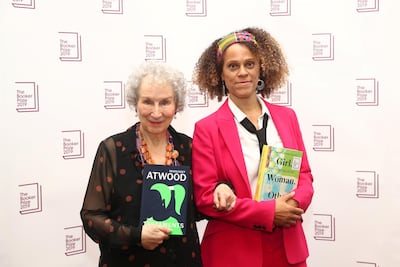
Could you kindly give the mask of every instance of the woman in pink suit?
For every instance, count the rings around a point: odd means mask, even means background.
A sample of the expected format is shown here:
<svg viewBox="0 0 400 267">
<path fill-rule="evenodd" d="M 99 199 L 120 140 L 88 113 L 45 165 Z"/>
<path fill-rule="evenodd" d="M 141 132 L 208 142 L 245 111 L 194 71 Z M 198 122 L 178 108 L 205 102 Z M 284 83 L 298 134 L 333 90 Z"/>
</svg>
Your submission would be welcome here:
<svg viewBox="0 0 400 267">
<path fill-rule="evenodd" d="M 279 45 L 269 33 L 259 28 L 246 28 L 217 39 L 203 52 L 196 65 L 193 78 L 195 84 L 212 98 L 217 97 L 218 101 L 227 96 L 226 100 L 217 111 L 196 123 L 193 138 L 193 176 L 195 201 L 200 212 L 209 217 L 201 245 L 204 267 L 219 267 L 223 266 L 244 267 L 305 267 L 309 254 L 302 226 L 302 215 L 311 203 L 313 192 L 313 180 L 297 118 L 293 109 L 268 103 L 263 97 L 268 97 L 272 91 L 285 84 L 288 73 L 288 68 L 283 54 Z M 275 146 L 295 149 L 303 151 L 298 187 L 291 193 L 270 201 L 255 201 L 254 195 L 260 158 L 260 142 Z M 222 193 L 218 194 L 222 200 L 219 206 L 214 206 L 214 189 L 217 184 L 225 184 L 226 190 L 234 189 L 237 198 L 228 198 Z M 240 123 L 246 117 L 265 140 L 259 141 L 256 134 L 249 131 Z"/>
</svg>

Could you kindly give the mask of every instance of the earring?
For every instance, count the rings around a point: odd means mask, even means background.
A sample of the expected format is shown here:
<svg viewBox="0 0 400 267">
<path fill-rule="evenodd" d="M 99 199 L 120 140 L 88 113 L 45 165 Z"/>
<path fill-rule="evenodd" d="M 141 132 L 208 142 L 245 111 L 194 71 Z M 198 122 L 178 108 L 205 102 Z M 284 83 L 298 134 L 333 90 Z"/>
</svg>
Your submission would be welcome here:
<svg viewBox="0 0 400 267">
<path fill-rule="evenodd" d="M 259 79 L 257 85 L 256 89 L 258 93 L 259 92 L 262 91 L 264 88 L 265 84 L 263 80 Z"/>
</svg>

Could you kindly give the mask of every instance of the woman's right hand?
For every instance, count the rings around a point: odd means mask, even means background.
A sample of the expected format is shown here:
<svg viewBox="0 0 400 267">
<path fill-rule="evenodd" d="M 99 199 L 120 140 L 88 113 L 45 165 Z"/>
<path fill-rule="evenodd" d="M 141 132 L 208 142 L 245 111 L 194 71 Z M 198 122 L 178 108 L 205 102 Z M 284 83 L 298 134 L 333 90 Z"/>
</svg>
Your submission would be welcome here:
<svg viewBox="0 0 400 267">
<path fill-rule="evenodd" d="M 142 247 L 148 250 L 153 250 L 161 244 L 163 243 L 163 241 L 169 238 L 169 234 L 171 231 L 169 228 L 152 224 L 146 224 L 142 226 L 141 239 L 141 243 Z"/>
<path fill-rule="evenodd" d="M 236 202 L 236 196 L 231 187 L 224 183 L 221 183 L 215 188 L 214 193 L 214 208 L 219 211 L 228 211 L 232 210 L 235 206 Z"/>
</svg>

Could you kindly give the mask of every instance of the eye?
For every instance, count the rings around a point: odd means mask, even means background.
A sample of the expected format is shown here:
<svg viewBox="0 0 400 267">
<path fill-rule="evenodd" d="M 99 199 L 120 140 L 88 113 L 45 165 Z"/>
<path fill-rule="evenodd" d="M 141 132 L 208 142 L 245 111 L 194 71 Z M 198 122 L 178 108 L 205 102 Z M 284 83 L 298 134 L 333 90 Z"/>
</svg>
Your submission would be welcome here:
<svg viewBox="0 0 400 267">
<path fill-rule="evenodd" d="M 249 68 L 254 68 L 255 66 L 255 62 L 254 61 L 250 61 L 246 63 L 246 67 Z"/>
<path fill-rule="evenodd" d="M 142 99 L 142 101 L 141 102 L 146 105 L 151 105 L 152 103 L 153 102 L 149 99 Z"/>
<path fill-rule="evenodd" d="M 230 63 L 229 65 L 228 63 L 228 67 L 227 65 L 228 69 L 232 70 L 236 70 L 238 67 L 238 65 L 234 63 Z"/>
<path fill-rule="evenodd" d="M 169 99 L 164 99 L 166 100 L 162 100 L 160 103 L 160 105 L 165 106 L 170 105 L 171 104 L 171 100 Z"/>
</svg>

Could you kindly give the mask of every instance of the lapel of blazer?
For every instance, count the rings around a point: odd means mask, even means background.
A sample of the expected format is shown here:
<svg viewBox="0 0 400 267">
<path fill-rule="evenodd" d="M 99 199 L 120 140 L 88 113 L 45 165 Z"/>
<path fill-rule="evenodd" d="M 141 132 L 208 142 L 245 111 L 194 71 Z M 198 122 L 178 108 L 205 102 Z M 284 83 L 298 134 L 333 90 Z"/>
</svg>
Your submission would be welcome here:
<svg viewBox="0 0 400 267">
<path fill-rule="evenodd" d="M 263 100 L 266 104 L 276 128 L 284 147 L 290 148 L 296 145 L 292 142 L 295 140 L 292 135 L 293 135 L 292 131 L 291 130 L 291 120 L 290 113 L 286 112 L 286 108 L 276 105 L 274 105 L 264 100 Z"/>
<path fill-rule="evenodd" d="M 235 164 L 240 171 L 240 176 L 245 180 L 245 184 L 247 185 L 249 192 L 251 192 L 250 187 L 248 180 L 248 177 L 245 164 L 244 159 L 242 155 L 241 145 L 236 124 L 235 123 L 233 115 L 229 108 L 227 99 L 219 109 L 217 113 L 217 124 L 220 132 L 223 137 L 224 135 L 223 141 L 226 145 L 233 159 Z M 223 162 L 223 158 L 221 161 Z"/>
</svg>

